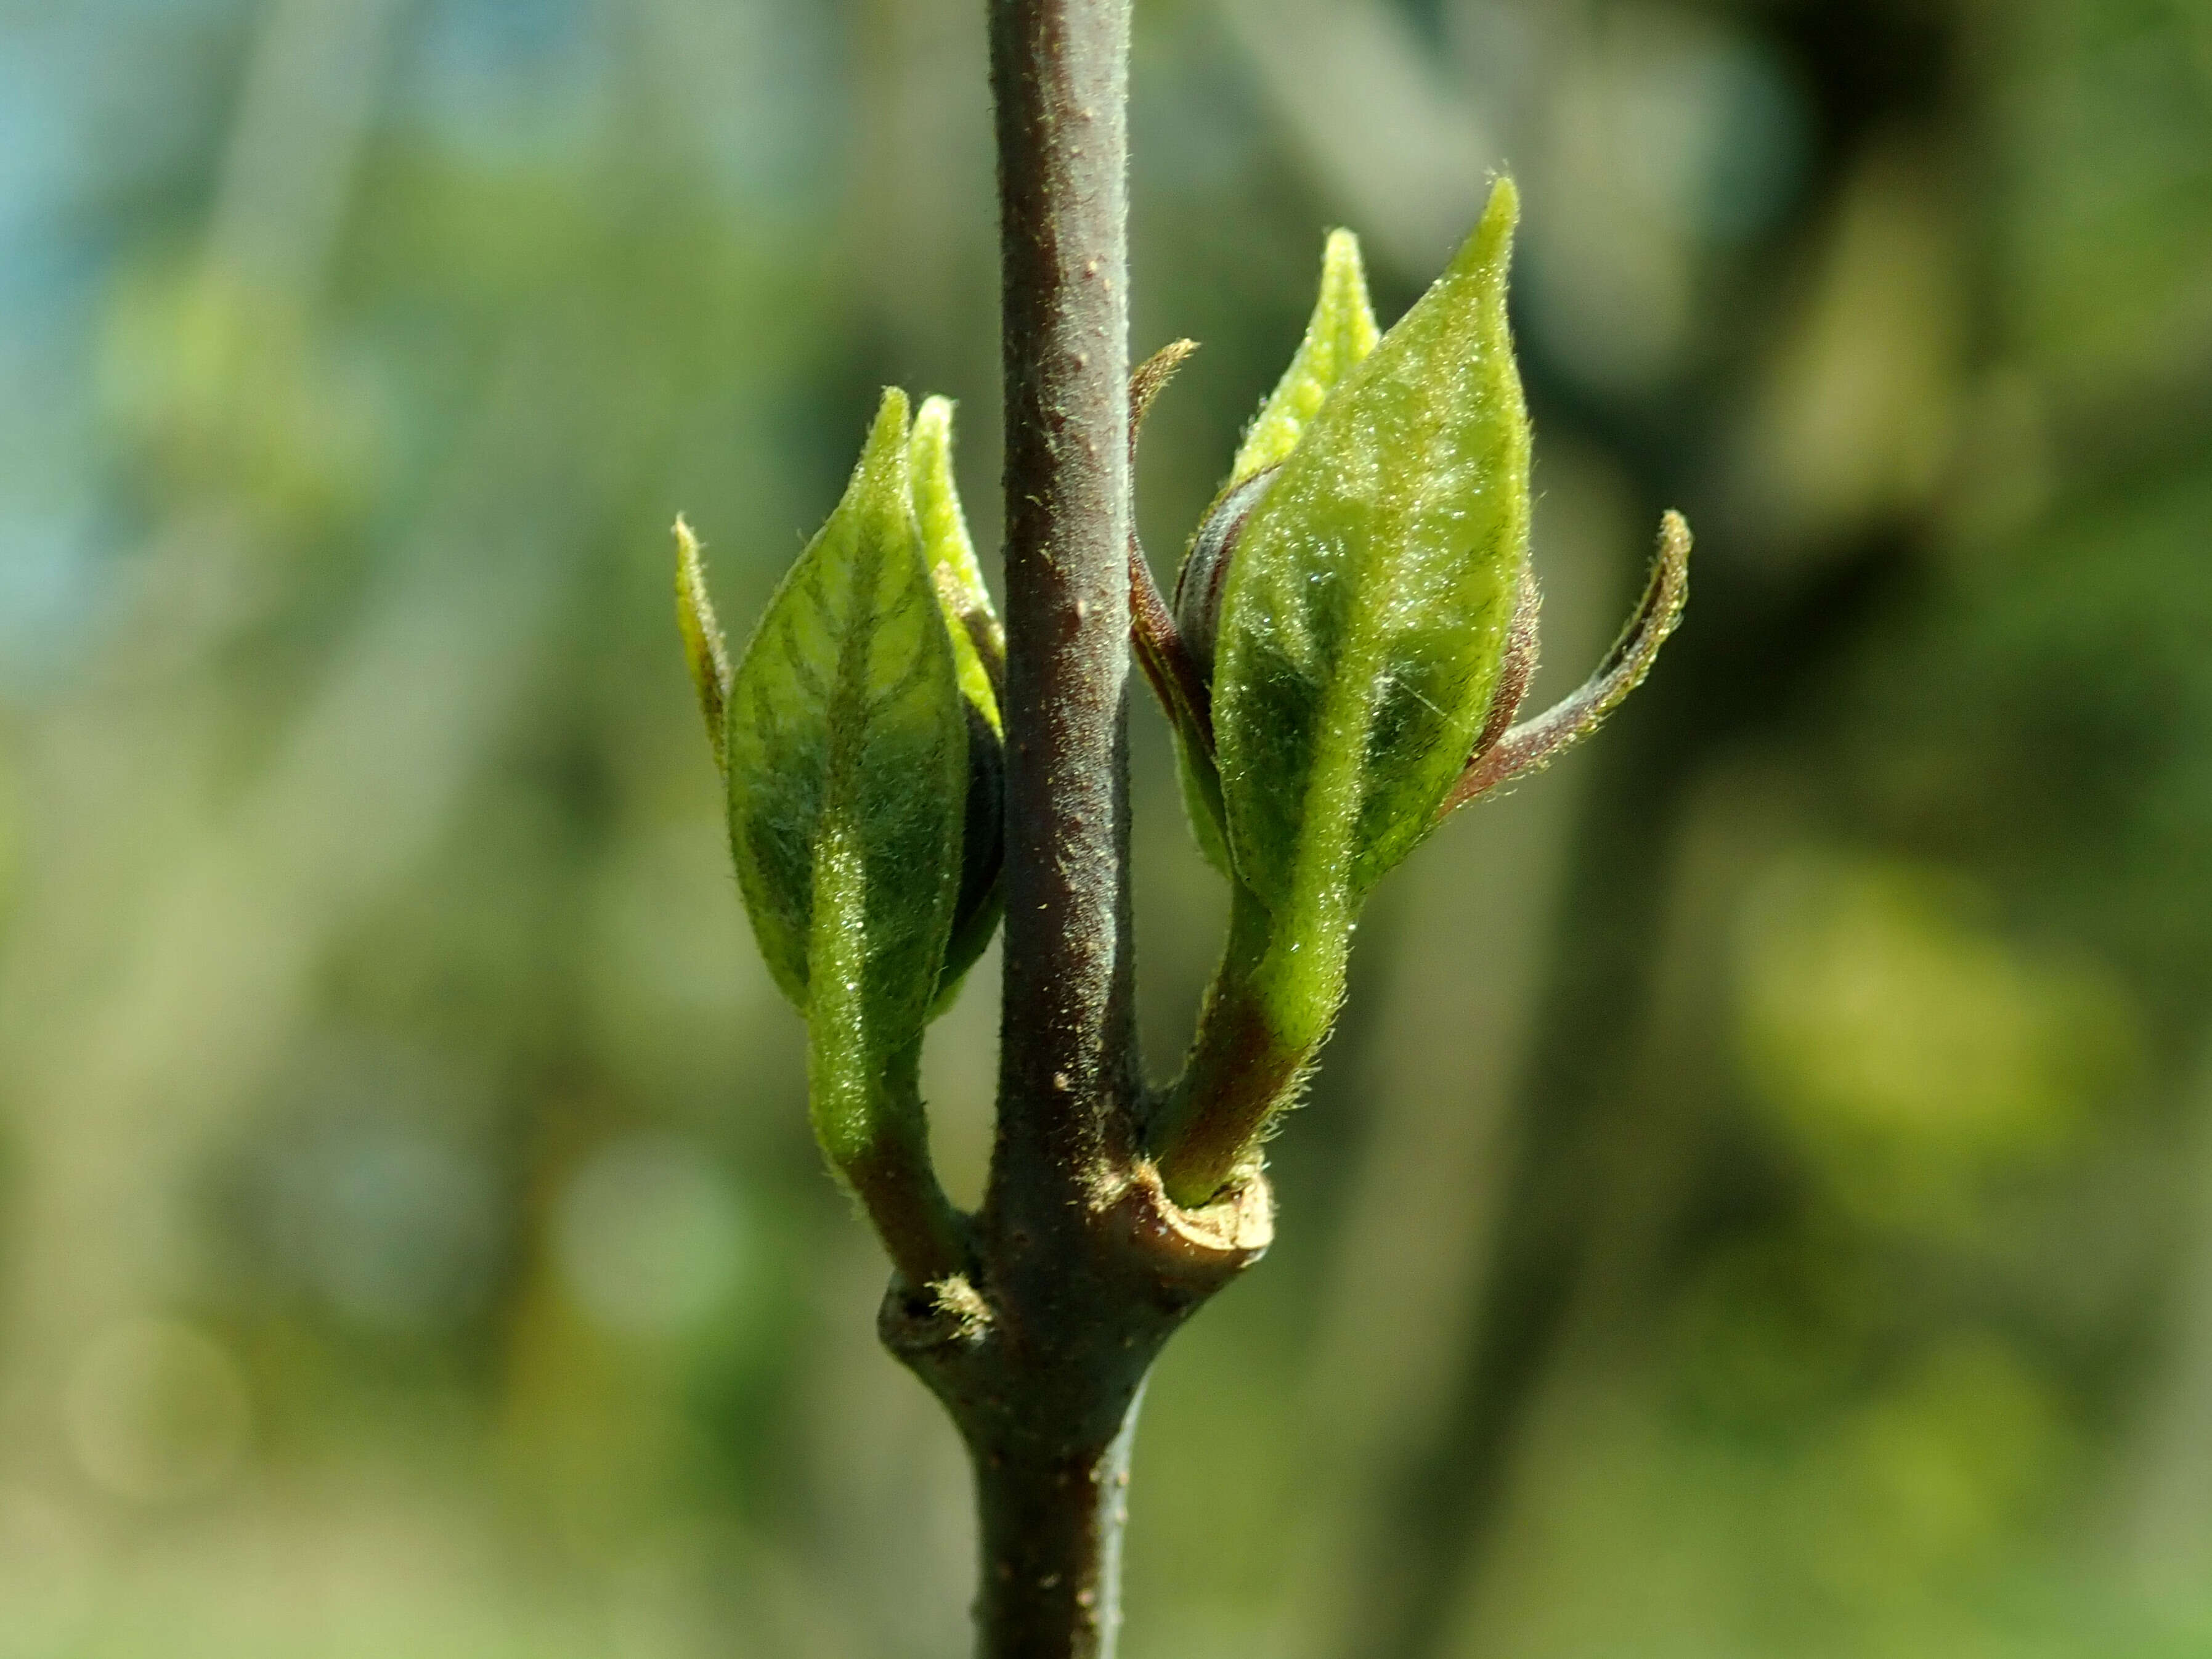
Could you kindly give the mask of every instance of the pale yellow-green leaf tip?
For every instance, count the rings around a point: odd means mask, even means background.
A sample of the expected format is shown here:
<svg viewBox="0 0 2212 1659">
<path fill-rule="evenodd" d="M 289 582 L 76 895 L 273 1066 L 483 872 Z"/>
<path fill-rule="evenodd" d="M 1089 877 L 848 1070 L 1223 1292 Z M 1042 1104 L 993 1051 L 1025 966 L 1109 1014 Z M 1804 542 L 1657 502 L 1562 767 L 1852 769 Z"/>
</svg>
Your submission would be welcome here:
<svg viewBox="0 0 2212 1659">
<path fill-rule="evenodd" d="M 915 506 L 933 569 L 947 573 L 962 597 L 962 611 L 978 610 L 988 616 L 992 610 L 964 516 L 952 465 L 952 423 L 955 404 L 942 396 L 933 394 L 924 400 L 915 415 L 909 441 L 912 485 Z"/>
<path fill-rule="evenodd" d="M 889 386 L 884 391 L 860 454 L 845 489 L 831 515 L 830 522 L 859 520 L 884 526 L 901 519 L 910 521 L 913 516 L 909 455 L 910 404 L 903 389 Z"/>
<path fill-rule="evenodd" d="M 1249 428 L 1234 461 L 1229 489 L 1286 459 L 1334 387 L 1374 350 L 1381 336 L 1370 299 L 1358 238 L 1348 229 L 1332 230 L 1325 244 L 1319 293 L 1304 337 L 1288 368 Z"/>
<path fill-rule="evenodd" d="M 875 475 L 888 465 L 903 483 L 907 471 L 911 409 L 907 392 L 898 386 L 884 387 L 862 454 L 859 473 Z"/>
<path fill-rule="evenodd" d="M 1502 283 L 1510 258 L 1519 215 L 1518 190 L 1510 174 L 1495 177 L 1482 216 L 1454 260 L 1448 276 L 1480 275 Z"/>
<path fill-rule="evenodd" d="M 957 673 L 963 693 L 995 732 L 1002 730 L 997 684 L 1004 668 L 1004 630 L 997 617 L 974 550 L 957 489 L 951 458 L 953 403 L 940 395 L 926 398 L 916 413 L 909 441 L 912 499 L 938 599 L 952 639 Z"/>
<path fill-rule="evenodd" d="M 719 768 L 723 764 L 723 714 L 732 676 L 726 645 L 706 587 L 702 544 L 684 518 L 679 514 L 673 526 L 678 551 L 675 584 L 678 621 L 687 664 Z"/>
<path fill-rule="evenodd" d="M 940 394 L 932 394 L 924 398 L 915 416 L 913 440 L 917 448 L 927 445 L 949 450 L 951 424 L 955 406 L 951 399 Z"/>
<path fill-rule="evenodd" d="M 1356 363 L 1371 351 L 1380 335 L 1372 307 L 1358 240 L 1354 232 L 1340 228 L 1330 231 L 1325 244 L 1322 285 L 1315 318 L 1316 325 L 1334 325 L 1343 341 L 1350 361 Z"/>
</svg>

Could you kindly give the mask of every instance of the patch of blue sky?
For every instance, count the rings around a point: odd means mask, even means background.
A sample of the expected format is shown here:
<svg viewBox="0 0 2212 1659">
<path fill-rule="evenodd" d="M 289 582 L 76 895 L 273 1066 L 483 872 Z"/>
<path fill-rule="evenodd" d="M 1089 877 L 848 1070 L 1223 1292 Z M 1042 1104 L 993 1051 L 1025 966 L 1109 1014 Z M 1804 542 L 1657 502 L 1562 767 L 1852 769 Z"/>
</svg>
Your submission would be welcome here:
<svg viewBox="0 0 2212 1659">
<path fill-rule="evenodd" d="M 617 132 L 623 99 L 651 105 L 647 134 L 697 158 L 713 179 L 747 208 L 819 204 L 835 186 L 842 77 L 837 19 L 831 7 L 753 0 L 426 0 L 412 27 L 393 99 L 398 120 L 418 125 L 438 142 L 493 165 L 572 164 L 636 131 Z"/>
<path fill-rule="evenodd" d="M 72 84 L 66 61 L 52 33 L 0 26 L 0 295 L 50 274 L 36 255 L 57 215 L 76 198 L 85 182 L 90 159 L 85 138 L 84 97 Z"/>
<path fill-rule="evenodd" d="M 88 386 L 93 307 L 106 267 L 77 211 L 94 180 L 88 112 L 96 88 L 87 81 L 91 45 L 84 17 L 0 15 L 0 687 L 20 692 L 50 679 L 73 659 L 91 619 L 96 584 L 93 553 L 97 445 Z"/>
<path fill-rule="evenodd" d="M 64 680 L 94 634 L 102 608 L 105 568 L 96 556 L 95 507 L 89 488 L 78 492 L 76 499 L 46 503 L 21 500 L 0 479 L 0 694 L 30 698 Z"/>
<path fill-rule="evenodd" d="M 100 587 L 94 527 L 100 474 L 100 453 L 88 366 L 95 291 L 84 258 L 21 257 L 22 240 L 0 232 L 0 691 L 25 692 L 64 672 L 91 637 Z"/>
<path fill-rule="evenodd" d="M 850 79 L 837 8 L 779 0 L 719 0 L 711 28 L 701 31 L 702 0 L 651 0 L 660 44 L 653 67 L 675 96 L 688 129 L 717 185 L 745 206 L 792 214 L 830 208 L 842 187 Z M 685 41 L 704 40 L 705 53 L 686 51 Z"/>
<path fill-rule="evenodd" d="M 572 164 L 588 155 L 606 139 L 615 100 L 611 19 L 591 0 L 422 0 L 404 46 L 392 96 L 392 113 L 398 125 L 419 127 L 438 144 L 491 167 Z"/>
</svg>

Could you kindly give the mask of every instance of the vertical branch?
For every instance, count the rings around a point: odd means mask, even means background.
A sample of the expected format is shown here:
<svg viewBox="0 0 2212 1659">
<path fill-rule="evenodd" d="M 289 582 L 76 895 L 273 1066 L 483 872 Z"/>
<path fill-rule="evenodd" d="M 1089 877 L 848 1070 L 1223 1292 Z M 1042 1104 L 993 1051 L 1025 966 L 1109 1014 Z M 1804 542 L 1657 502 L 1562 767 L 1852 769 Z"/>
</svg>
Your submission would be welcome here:
<svg viewBox="0 0 2212 1659">
<path fill-rule="evenodd" d="M 1129 1463 L 1139 1395 L 1132 1394 L 1110 1437 L 1073 1457 L 1054 1450 L 1040 1456 L 1018 1439 L 977 1462 L 978 1522 L 984 1568 L 975 1604 L 979 1659 L 1114 1659 L 1120 1621 L 1120 1561 Z"/>
<path fill-rule="evenodd" d="M 1059 1206 L 1069 1179 L 1102 1156 L 1128 1083 L 1126 776 L 1120 736 L 1127 677 L 1127 572 L 1126 123 L 1129 0 L 989 0 L 1001 209 L 1008 660 L 1006 699 L 1008 812 L 1005 981 L 999 1141 L 990 1207 Z"/>
<path fill-rule="evenodd" d="M 1005 978 L 998 1132 L 987 1200 L 967 1237 L 975 1275 L 921 1299 L 892 1290 L 878 1315 L 882 1338 L 942 1399 L 966 1439 L 976 1479 L 983 1563 L 975 1618 L 981 1659 L 1112 1659 L 1118 1621 L 1118 1572 L 1129 1449 L 1145 1377 L 1161 1346 L 1190 1311 L 1265 1250 L 1273 1223 L 1263 1184 L 1202 1218 L 1176 1210 L 1136 1153 L 1125 705 L 1130 611 L 1125 169 L 1129 0 L 988 0 L 1002 207 L 1006 532 Z"/>
</svg>

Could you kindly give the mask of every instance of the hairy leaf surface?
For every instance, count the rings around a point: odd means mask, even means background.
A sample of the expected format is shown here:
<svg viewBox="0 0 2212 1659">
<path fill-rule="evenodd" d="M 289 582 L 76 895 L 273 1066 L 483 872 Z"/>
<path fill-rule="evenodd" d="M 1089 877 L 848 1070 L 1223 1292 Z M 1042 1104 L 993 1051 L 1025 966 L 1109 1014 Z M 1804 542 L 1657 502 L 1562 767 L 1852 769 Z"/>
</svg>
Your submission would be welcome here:
<svg viewBox="0 0 2212 1659">
<path fill-rule="evenodd" d="M 870 1114 L 890 1057 L 918 1036 L 937 991 L 957 894 L 967 775 L 968 714 L 911 500 L 905 396 L 890 390 L 845 496 L 773 597 L 732 682 L 726 719 L 732 841 L 740 884 L 763 950 L 778 984 L 809 1016 L 816 1127 L 831 1158 L 842 1163 L 865 1148 L 874 1126 Z"/>
<path fill-rule="evenodd" d="M 1516 199 L 1510 181 L 1498 181 L 1481 222 L 1437 283 L 1324 398 L 1247 522 L 1224 592 L 1214 692 L 1217 738 L 1231 851 L 1239 876 L 1278 918 L 1277 933 L 1338 964 L 1316 966 L 1323 981 L 1340 973 L 1342 945 L 1365 892 L 1426 834 L 1480 731 L 1498 678 L 1527 550 L 1529 433 L 1508 330 L 1504 291 Z M 1340 981 L 1313 986 L 1332 1013 Z"/>
</svg>

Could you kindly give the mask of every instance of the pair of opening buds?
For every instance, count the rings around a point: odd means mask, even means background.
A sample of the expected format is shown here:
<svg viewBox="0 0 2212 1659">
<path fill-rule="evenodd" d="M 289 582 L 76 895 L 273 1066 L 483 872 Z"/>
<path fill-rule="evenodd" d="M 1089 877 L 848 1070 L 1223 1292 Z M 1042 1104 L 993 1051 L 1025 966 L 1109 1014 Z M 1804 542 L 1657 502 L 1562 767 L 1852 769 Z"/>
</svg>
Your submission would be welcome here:
<svg viewBox="0 0 2212 1659">
<path fill-rule="evenodd" d="M 1387 335 L 1377 329 L 1353 236 L 1329 237 L 1318 304 L 1292 362 L 1251 425 L 1182 566 L 1170 605 L 1131 539 L 1132 644 L 1176 733 L 1189 816 L 1206 856 L 1232 884 L 1231 939 L 1182 1077 L 1160 1097 L 1145 1134 L 1173 1198 L 1206 1203 L 1254 1164 L 1270 1121 L 1292 1100 L 1341 1003 L 1352 931 L 1371 887 L 1455 809 L 1539 768 L 1593 730 L 1643 678 L 1682 611 L 1690 537 L 1679 514 L 1665 516 L 1650 580 L 1626 628 L 1589 683 L 1550 711 L 1519 719 L 1537 659 L 1538 592 L 1528 562 L 1530 432 L 1506 321 L 1506 276 L 1518 200 L 1500 179 L 1480 223 L 1444 274 Z M 732 847 L 748 908 L 775 978 L 815 1027 L 815 1120 L 831 1161 L 868 1194 L 855 1170 L 885 1138 L 884 1079 L 908 1076 L 923 1025 L 949 999 L 996 925 L 1004 805 L 997 685 L 1004 649 L 952 484 L 949 404 L 931 398 L 910 424 L 904 394 L 888 391 L 852 485 L 777 592 L 734 672 L 708 606 L 696 541 L 679 523 L 678 609 L 693 674 L 728 787 Z M 1185 341 L 1156 356 L 1132 377 L 1130 443 L 1146 408 L 1192 347 Z"/>
</svg>

